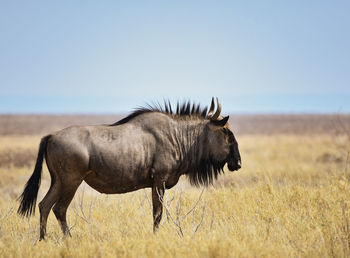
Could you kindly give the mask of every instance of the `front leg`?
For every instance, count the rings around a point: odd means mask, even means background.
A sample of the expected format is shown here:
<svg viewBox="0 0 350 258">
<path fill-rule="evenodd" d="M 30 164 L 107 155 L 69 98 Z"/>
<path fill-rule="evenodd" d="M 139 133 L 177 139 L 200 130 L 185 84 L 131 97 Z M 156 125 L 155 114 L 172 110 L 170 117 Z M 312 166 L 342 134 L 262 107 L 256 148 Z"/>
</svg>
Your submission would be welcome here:
<svg viewBox="0 0 350 258">
<path fill-rule="evenodd" d="M 152 194 L 153 212 L 153 216 L 154 222 L 153 229 L 154 233 L 156 232 L 159 226 L 160 221 L 161 221 L 163 209 L 163 198 L 165 190 L 164 185 L 162 186 L 153 186 L 152 189 Z"/>
</svg>

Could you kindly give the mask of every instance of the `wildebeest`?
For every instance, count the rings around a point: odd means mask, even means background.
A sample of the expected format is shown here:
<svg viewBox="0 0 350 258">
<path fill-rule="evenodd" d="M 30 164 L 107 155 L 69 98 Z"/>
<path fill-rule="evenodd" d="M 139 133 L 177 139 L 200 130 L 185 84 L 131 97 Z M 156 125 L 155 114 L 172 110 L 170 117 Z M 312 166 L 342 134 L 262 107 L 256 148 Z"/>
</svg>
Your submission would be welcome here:
<svg viewBox="0 0 350 258">
<path fill-rule="evenodd" d="M 59 222 L 64 235 L 70 235 L 66 219 L 66 211 L 79 185 L 84 181 L 93 188 L 102 193 L 110 194 L 131 192 L 143 188 L 152 188 L 153 218 L 153 228 L 155 232 L 158 227 L 162 216 L 163 207 L 162 202 L 164 191 L 176 185 L 181 175 L 187 175 L 191 183 L 195 185 L 209 185 L 222 171 L 226 163 L 230 171 L 241 169 L 241 159 L 237 142 L 228 125 L 228 116 L 224 117 L 220 116 L 221 106 L 217 99 L 217 108 L 214 114 L 215 105 L 213 97 L 208 113 L 206 108 L 187 102 L 181 105 L 177 104 L 176 111 L 173 111 L 170 103 L 166 102 L 163 108 L 159 105 L 140 108 L 121 120 L 111 125 L 83 126 L 72 126 L 43 137 L 40 144 L 34 171 L 28 181 L 20 198 L 19 214 L 28 217 L 34 213 L 37 196 L 40 184 L 42 167 L 44 157 L 51 176 L 51 185 L 47 194 L 39 204 L 40 218 L 40 239 L 44 239 L 48 215 L 52 207 L 55 215 Z"/>
</svg>

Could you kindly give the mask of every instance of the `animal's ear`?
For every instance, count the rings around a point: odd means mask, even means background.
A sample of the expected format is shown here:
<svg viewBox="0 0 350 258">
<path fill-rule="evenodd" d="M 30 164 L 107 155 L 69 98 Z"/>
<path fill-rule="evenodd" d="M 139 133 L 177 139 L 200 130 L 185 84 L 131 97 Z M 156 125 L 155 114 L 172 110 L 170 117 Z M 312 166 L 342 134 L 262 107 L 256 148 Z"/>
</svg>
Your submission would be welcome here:
<svg viewBox="0 0 350 258">
<path fill-rule="evenodd" d="M 211 120 L 211 121 L 210 123 L 216 126 L 224 127 L 226 124 L 229 118 L 229 116 L 224 117 L 223 119 L 219 120 Z"/>
</svg>

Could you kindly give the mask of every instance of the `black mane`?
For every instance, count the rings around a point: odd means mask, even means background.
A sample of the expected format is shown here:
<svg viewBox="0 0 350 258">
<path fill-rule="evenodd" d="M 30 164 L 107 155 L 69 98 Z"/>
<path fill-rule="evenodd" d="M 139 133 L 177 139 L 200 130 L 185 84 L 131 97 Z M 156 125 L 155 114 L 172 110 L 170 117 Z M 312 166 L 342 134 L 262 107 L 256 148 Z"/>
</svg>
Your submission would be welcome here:
<svg viewBox="0 0 350 258">
<path fill-rule="evenodd" d="M 152 105 L 148 104 L 144 107 L 140 107 L 124 118 L 110 125 L 111 126 L 115 126 L 127 123 L 134 118 L 142 114 L 152 112 L 159 112 L 170 115 L 180 117 L 199 117 L 203 119 L 207 118 L 207 107 L 201 108 L 199 104 L 192 103 L 192 105 L 190 101 L 187 101 L 181 104 L 177 101 L 176 110 L 173 111 L 170 101 L 164 101 L 164 107 L 158 103 Z"/>
</svg>

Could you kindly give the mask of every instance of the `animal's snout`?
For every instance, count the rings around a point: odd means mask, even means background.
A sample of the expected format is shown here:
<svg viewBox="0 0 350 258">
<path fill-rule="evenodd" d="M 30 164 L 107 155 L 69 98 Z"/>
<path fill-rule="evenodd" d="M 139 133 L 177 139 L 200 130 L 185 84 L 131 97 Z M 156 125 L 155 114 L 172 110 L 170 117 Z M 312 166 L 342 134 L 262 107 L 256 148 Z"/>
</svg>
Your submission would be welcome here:
<svg viewBox="0 0 350 258">
<path fill-rule="evenodd" d="M 228 165 L 228 169 L 231 171 L 235 171 L 240 169 L 241 167 L 241 160 L 236 161 L 238 162 L 230 162 L 226 165 Z"/>
</svg>

